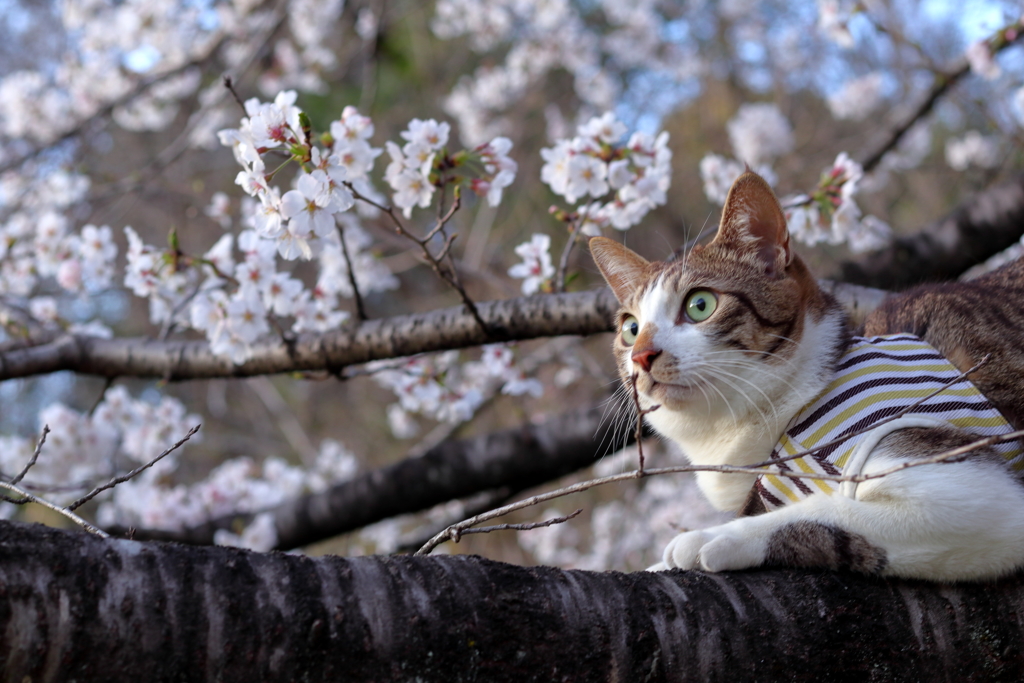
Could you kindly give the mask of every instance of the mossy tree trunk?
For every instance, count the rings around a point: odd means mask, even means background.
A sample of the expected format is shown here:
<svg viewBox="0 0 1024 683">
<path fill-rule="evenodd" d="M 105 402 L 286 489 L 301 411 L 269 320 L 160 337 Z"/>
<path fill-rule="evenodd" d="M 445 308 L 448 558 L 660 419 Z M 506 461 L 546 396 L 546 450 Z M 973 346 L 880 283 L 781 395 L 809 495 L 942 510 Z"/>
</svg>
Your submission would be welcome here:
<svg viewBox="0 0 1024 683">
<path fill-rule="evenodd" d="M 941 585 L 828 572 L 766 570 L 719 574 L 691 572 L 621 574 L 520 567 L 466 556 L 338 558 L 256 553 L 226 548 L 102 539 L 82 533 L 0 522 L 0 679 L 7 681 L 515 681 L 887 681 L 1020 680 L 1024 675 L 1024 576 L 986 584 Z"/>
</svg>

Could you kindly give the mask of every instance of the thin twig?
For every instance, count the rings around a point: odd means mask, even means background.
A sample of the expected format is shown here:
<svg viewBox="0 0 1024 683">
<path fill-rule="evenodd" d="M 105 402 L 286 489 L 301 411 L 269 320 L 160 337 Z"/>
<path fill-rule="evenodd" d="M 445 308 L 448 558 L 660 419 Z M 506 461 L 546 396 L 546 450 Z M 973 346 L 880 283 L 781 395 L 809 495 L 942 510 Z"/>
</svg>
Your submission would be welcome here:
<svg viewBox="0 0 1024 683">
<path fill-rule="evenodd" d="M 428 554 L 441 543 L 467 533 L 468 529 L 478 524 L 531 506 L 607 484 L 668 474 L 699 472 L 733 473 L 760 476 L 766 474 L 795 478 L 830 481 L 839 483 L 846 482 L 860 483 L 872 479 L 880 478 L 908 468 L 952 461 L 969 452 L 998 443 L 1024 438 L 1024 429 L 1009 433 L 985 438 L 967 445 L 928 457 L 902 463 L 889 469 L 869 474 L 849 475 L 835 475 L 785 471 L 768 469 L 762 464 L 746 466 L 687 465 L 635 471 L 593 479 L 527 498 L 475 516 L 453 525 L 438 533 L 414 554 L 421 555 Z"/>
<path fill-rule="evenodd" d="M 367 316 L 365 310 L 363 300 L 356 281 L 353 265 L 344 236 L 344 232 L 342 226 L 336 223 L 336 228 L 339 236 L 342 252 L 346 265 L 349 282 L 354 294 L 357 316 L 360 322 L 367 320 Z"/>
<path fill-rule="evenodd" d="M 637 411 L 637 416 L 635 432 L 635 441 L 637 445 L 639 464 L 638 471 L 642 476 L 645 461 L 642 442 L 643 418 L 646 414 L 653 412 L 661 407 L 659 403 L 647 409 L 641 409 L 637 387 L 637 383 L 639 372 L 636 372 L 631 375 L 630 382 L 632 393 L 632 398 Z"/>
<path fill-rule="evenodd" d="M 105 484 L 94 489 L 84 496 L 66 507 L 65 511 L 72 512 L 102 492 L 112 488 L 133 478 L 143 471 L 151 467 L 173 451 L 177 449 L 187 441 L 200 429 L 201 423 L 194 427 L 180 440 L 153 459 L 147 463 L 138 467 L 126 474 L 115 478 Z"/>
<path fill-rule="evenodd" d="M 910 467 L 947 462 L 957 462 L 960 457 L 978 449 L 999 443 L 1010 441 L 1024 437 L 1024 429 L 1005 434 L 993 436 L 936 455 L 905 462 L 887 469 L 875 473 L 856 475 L 848 480 L 858 483 L 887 476 Z"/>
<path fill-rule="evenodd" d="M 559 293 L 565 291 L 565 281 L 570 255 L 579 238 L 579 232 L 576 221 L 569 220 L 567 226 L 569 236 L 561 254 L 556 272 L 554 287 L 554 292 Z M 577 219 L 581 225 L 586 216 L 581 216 Z"/>
<path fill-rule="evenodd" d="M 448 519 L 439 523 L 432 524 L 427 528 L 421 527 L 400 538 L 393 552 L 398 553 L 413 553 L 437 533 L 451 524 L 460 519 L 487 511 L 508 501 L 514 493 L 508 486 L 497 489 L 489 490 L 462 501 L 460 501 L 461 512 L 457 515 L 447 515 Z"/>
<path fill-rule="evenodd" d="M 36 462 L 40 454 L 50 429 L 48 425 L 44 425 L 35 449 L 30 459 L 21 472 L 9 482 L 13 485 L 18 485 Z"/>
<path fill-rule="evenodd" d="M 456 290 L 466 308 L 485 336 L 491 337 L 490 330 L 481 316 L 476 305 L 468 295 L 460 281 L 456 270 L 450 260 L 448 267 L 442 262 L 450 253 L 450 248 L 457 235 L 448 236 L 439 254 L 435 256 L 429 249 L 429 239 L 419 237 L 409 231 L 395 213 L 394 207 L 383 205 L 362 194 L 349 181 L 343 181 L 343 185 L 349 189 L 355 199 L 362 201 L 378 209 L 387 215 L 395 228 L 395 232 L 411 240 L 420 246 L 423 257 L 438 276 Z M 457 195 L 452 207 L 429 234 L 432 236 L 442 229 L 446 220 L 450 219 L 454 212 L 462 203 Z"/>
<path fill-rule="evenodd" d="M 480 533 L 488 533 L 501 530 L 528 530 L 551 526 L 557 524 L 563 523 L 576 517 L 582 512 L 583 508 L 578 508 L 572 513 L 562 516 L 553 518 L 542 522 L 528 523 L 509 523 L 490 526 L 465 529 L 455 535 L 452 539 L 456 543 L 460 541 L 461 536 Z"/>
<path fill-rule="evenodd" d="M 92 418 L 95 412 L 104 399 L 106 394 L 117 380 L 117 376 L 111 376 L 106 379 L 103 388 L 92 405 L 87 413 L 87 417 Z"/>
<path fill-rule="evenodd" d="M 35 503 L 53 511 L 69 519 L 82 527 L 86 530 L 103 538 L 109 538 L 109 535 L 104 531 L 94 526 L 69 510 L 61 507 L 42 498 L 38 497 L 11 483 L 0 481 L 0 487 L 5 488 L 16 493 L 22 497 L 22 500 L 13 500 L 5 496 L 4 500 L 18 504 Z"/>
<path fill-rule="evenodd" d="M 223 77 L 223 83 L 226 89 L 229 91 L 233 98 L 242 110 L 243 114 L 247 115 L 248 113 L 245 108 L 245 105 L 235 88 L 233 78 L 229 75 L 225 74 Z"/>
</svg>

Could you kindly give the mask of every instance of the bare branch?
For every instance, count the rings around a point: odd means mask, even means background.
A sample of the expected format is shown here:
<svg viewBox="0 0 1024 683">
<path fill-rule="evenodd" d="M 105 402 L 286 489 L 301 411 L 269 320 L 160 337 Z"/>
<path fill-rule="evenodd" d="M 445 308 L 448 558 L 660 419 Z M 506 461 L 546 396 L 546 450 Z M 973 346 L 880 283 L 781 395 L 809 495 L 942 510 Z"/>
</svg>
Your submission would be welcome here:
<svg viewBox="0 0 1024 683">
<path fill-rule="evenodd" d="M 568 267 L 569 259 L 575 245 L 579 238 L 579 234 L 574 221 L 567 221 L 568 233 L 568 239 L 561 254 L 555 277 L 554 292 L 565 292 L 565 280 Z"/>
<path fill-rule="evenodd" d="M 465 535 L 481 533 L 488 533 L 501 530 L 529 530 L 546 527 L 566 522 L 576 517 L 582 512 L 583 508 L 579 508 L 570 514 L 549 519 L 541 522 L 527 523 L 509 523 L 496 525 L 485 527 L 479 527 L 461 530 L 460 534 Z M 451 540 L 457 542 L 460 540 L 458 536 Z"/>
<path fill-rule="evenodd" d="M 639 372 L 635 372 L 631 375 L 630 384 L 632 398 L 637 414 L 634 436 L 638 449 L 638 461 L 639 459 L 638 471 L 642 473 L 644 470 L 644 457 L 642 441 L 643 421 L 644 416 L 660 408 L 660 404 L 657 404 L 647 409 L 641 409 L 637 387 L 637 383 Z"/>
<path fill-rule="evenodd" d="M 13 485 L 18 485 L 36 462 L 40 454 L 50 429 L 48 425 L 44 425 L 39 439 L 35 449 L 30 459 L 21 472 L 9 481 Z"/>
<path fill-rule="evenodd" d="M 243 113 L 243 115 L 247 115 L 244 103 L 242 99 L 235 88 L 233 78 L 229 75 L 225 74 L 222 78 L 224 86 L 230 93 L 235 101 L 239 106 Z"/>
<path fill-rule="evenodd" d="M 349 282 L 353 291 L 356 307 L 357 317 L 359 321 L 363 321 L 367 319 L 363 299 L 359 290 L 355 275 L 351 258 L 344 236 L 344 231 L 341 225 L 336 223 L 336 227 L 341 247 L 342 252 L 346 265 Z"/>
<path fill-rule="evenodd" d="M 163 452 L 147 463 L 136 468 L 124 475 L 115 478 L 103 485 L 95 488 L 84 496 L 64 508 L 68 513 L 72 512 L 90 500 L 103 491 L 110 489 L 135 477 L 143 471 L 151 467 L 189 440 L 200 428 L 202 424 L 199 424 L 194 427 L 181 439 Z"/>
<path fill-rule="evenodd" d="M 612 483 L 661 475 L 694 472 L 710 472 L 755 475 L 768 474 L 790 478 L 830 481 L 838 483 L 849 482 L 859 483 L 872 479 L 880 478 L 905 469 L 938 463 L 953 462 L 970 452 L 998 443 L 1024 438 L 1024 429 L 1009 433 L 985 438 L 936 455 L 902 463 L 886 470 L 870 474 L 850 475 L 833 475 L 808 472 L 796 472 L 773 469 L 762 463 L 747 466 L 709 465 L 686 465 L 634 471 L 592 479 L 518 501 L 472 517 L 453 525 L 438 533 L 414 554 L 425 555 L 447 540 L 456 540 L 477 524 L 538 504 Z"/>
<path fill-rule="evenodd" d="M 14 484 L 0 480 L 0 486 L 21 496 L 21 500 L 15 500 L 3 495 L 3 500 L 16 504 L 36 503 L 65 517 L 86 530 L 103 538 L 110 538 L 106 532 L 94 526 L 77 515 L 72 511 L 55 504 L 43 498 L 37 496 L 25 490 Z"/>
<path fill-rule="evenodd" d="M 1024 678 L 1023 628 L 1024 576 L 1019 573 L 993 581 L 946 584 L 859 575 L 853 572 L 766 568 L 750 571 L 591 572 L 550 567 L 522 567 L 472 556 L 320 557 L 113 540 L 36 525 L 0 522 L 4 556 L 0 571 L 0 648 L 8 681 L 102 680 L 111 682 L 216 680 L 226 683 L 260 680 L 357 681 L 421 680 L 425 683 L 559 681 L 701 682 L 746 679 L 815 683 L 822 681 L 1016 681 Z"/>
<path fill-rule="evenodd" d="M 423 258 L 439 277 L 458 293 L 464 305 L 485 336 L 489 336 L 489 330 L 475 303 L 468 295 L 460 281 L 452 260 L 449 257 L 447 267 L 443 262 L 449 255 L 450 249 L 456 235 L 447 236 L 440 252 L 436 255 L 430 251 L 429 243 L 439 231 L 444 236 L 444 227 L 461 205 L 460 194 L 456 191 L 452 205 L 446 214 L 439 215 L 435 227 L 429 231 L 425 237 L 419 237 L 411 232 L 397 216 L 392 206 L 385 206 L 360 193 L 349 181 L 342 182 L 351 192 L 356 199 L 373 206 L 387 215 L 394 226 L 396 232 L 419 245 Z"/>
</svg>

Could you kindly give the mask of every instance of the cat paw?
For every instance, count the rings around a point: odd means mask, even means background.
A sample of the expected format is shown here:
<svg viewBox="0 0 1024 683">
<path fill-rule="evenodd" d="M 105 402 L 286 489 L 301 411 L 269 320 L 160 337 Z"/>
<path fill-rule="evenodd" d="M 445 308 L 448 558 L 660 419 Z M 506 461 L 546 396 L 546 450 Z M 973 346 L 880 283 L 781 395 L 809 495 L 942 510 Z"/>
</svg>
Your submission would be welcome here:
<svg viewBox="0 0 1024 683">
<path fill-rule="evenodd" d="M 649 567 L 644 571 L 653 572 L 657 572 L 666 571 L 670 569 L 664 562 L 659 562 Z"/>
<path fill-rule="evenodd" d="M 710 538 L 706 536 L 705 531 L 698 530 L 683 533 L 678 535 L 669 542 L 663 554 L 663 560 L 661 564 L 668 568 L 678 568 L 686 570 L 698 568 L 701 548 Z"/>
<path fill-rule="evenodd" d="M 765 551 L 761 544 L 752 539 L 732 534 L 720 529 L 697 530 L 677 535 L 668 545 L 664 553 L 662 564 L 668 568 L 697 569 L 714 572 L 746 569 L 759 566 L 764 563 Z"/>
</svg>

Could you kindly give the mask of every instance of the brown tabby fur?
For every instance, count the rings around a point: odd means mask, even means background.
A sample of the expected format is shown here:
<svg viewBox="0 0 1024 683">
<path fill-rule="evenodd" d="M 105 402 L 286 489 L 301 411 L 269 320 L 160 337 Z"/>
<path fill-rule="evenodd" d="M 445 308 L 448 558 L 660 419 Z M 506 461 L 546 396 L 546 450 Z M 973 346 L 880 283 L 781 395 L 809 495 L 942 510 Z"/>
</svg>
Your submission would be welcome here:
<svg viewBox="0 0 1024 683">
<path fill-rule="evenodd" d="M 926 340 L 963 372 L 990 355 L 989 361 L 969 378 L 1016 429 L 1024 428 L 1024 259 L 1019 259 L 974 280 L 955 283 L 924 285 L 889 298 L 865 320 L 865 336 L 912 333 Z"/>
</svg>

